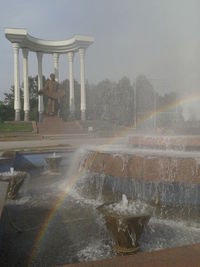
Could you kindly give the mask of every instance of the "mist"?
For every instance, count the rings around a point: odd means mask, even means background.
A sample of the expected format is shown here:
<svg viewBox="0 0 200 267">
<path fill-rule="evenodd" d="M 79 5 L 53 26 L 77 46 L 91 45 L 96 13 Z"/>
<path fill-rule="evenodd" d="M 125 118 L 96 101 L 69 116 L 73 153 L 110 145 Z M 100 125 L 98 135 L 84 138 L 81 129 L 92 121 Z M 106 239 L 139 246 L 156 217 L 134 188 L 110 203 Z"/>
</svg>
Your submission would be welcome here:
<svg viewBox="0 0 200 267">
<path fill-rule="evenodd" d="M 198 94 L 200 80 L 199 73 L 200 65 L 199 61 L 200 49 L 200 42 L 199 31 L 200 21 L 198 11 L 200 7 L 199 1 L 175 0 L 166 1 L 154 0 L 150 1 L 144 0 L 130 0 L 122 1 L 118 0 L 102 1 L 82 0 L 56 2 L 52 1 L 10 1 L 3 1 L 0 13 L 0 22 L 2 27 L 0 31 L 1 52 L 0 79 L 0 95 L 3 100 L 3 93 L 8 91 L 13 82 L 13 54 L 11 45 L 4 36 L 4 27 L 26 28 L 31 35 L 42 39 L 63 40 L 71 37 L 76 34 L 81 34 L 94 36 L 95 42 L 86 53 L 86 79 L 91 83 L 97 83 L 106 79 L 117 82 L 126 75 L 133 85 L 139 75 L 145 75 L 159 94 L 163 94 L 176 91 L 180 98 L 186 98 L 192 94 Z M 191 103 L 187 102 L 183 107 L 185 119 L 190 117 L 189 113 L 194 113 L 196 118 L 199 119 L 199 113 L 198 103 Z M 60 59 L 60 81 L 66 80 L 68 74 L 68 64 L 64 54 Z M 30 53 L 29 59 L 29 73 L 32 77 L 37 74 L 37 65 L 35 53 Z M 44 59 L 44 76 L 49 76 L 53 69 L 52 58 L 45 54 Z M 79 68 L 78 57 L 75 57 L 75 79 L 79 81 Z M 21 81 L 23 80 L 22 59 L 20 65 Z"/>
</svg>

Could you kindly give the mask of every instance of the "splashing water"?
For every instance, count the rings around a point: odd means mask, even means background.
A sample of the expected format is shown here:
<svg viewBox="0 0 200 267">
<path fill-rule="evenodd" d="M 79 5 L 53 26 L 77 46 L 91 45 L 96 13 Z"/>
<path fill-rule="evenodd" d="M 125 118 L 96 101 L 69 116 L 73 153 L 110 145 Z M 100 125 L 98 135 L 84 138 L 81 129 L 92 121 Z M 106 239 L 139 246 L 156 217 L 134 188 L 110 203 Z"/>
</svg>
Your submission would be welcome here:
<svg viewBox="0 0 200 267">
<path fill-rule="evenodd" d="M 113 213 L 113 212 L 120 215 L 131 215 L 136 216 L 141 215 L 146 213 L 150 214 L 153 210 L 153 208 L 149 205 L 139 200 L 133 201 L 128 201 L 127 197 L 124 193 L 122 196 L 122 200 L 118 203 L 111 204 L 107 206 L 106 210 L 109 212 Z"/>
</svg>

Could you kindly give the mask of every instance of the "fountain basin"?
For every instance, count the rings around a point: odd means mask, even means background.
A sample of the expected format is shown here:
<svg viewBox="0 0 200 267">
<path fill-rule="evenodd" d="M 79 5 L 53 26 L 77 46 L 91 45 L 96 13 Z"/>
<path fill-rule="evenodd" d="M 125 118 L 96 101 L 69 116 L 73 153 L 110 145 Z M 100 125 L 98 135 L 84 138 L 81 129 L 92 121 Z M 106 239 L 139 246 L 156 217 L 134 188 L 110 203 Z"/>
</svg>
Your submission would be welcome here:
<svg viewBox="0 0 200 267">
<path fill-rule="evenodd" d="M 18 191 L 23 183 L 25 178 L 29 175 L 25 172 L 19 171 L 13 171 L 12 173 L 10 172 L 4 172 L 0 173 L 0 181 L 4 182 L 8 182 L 7 198 L 10 199 L 15 199 L 17 195 Z"/>
<path fill-rule="evenodd" d="M 103 215 L 106 223 L 107 228 L 111 234 L 113 238 L 114 244 L 114 249 L 117 254 L 122 255 L 133 254 L 137 252 L 139 248 L 139 246 L 138 241 L 145 227 L 148 223 L 150 219 L 150 215 L 146 213 L 136 214 L 120 214 L 116 212 L 108 210 L 108 208 L 111 204 L 112 203 L 107 203 L 102 205 L 97 208 Z"/>
<path fill-rule="evenodd" d="M 53 154 L 53 156 L 45 158 L 45 160 L 47 164 L 48 170 L 52 172 L 53 173 L 59 172 L 61 162 L 63 158 L 60 156 L 56 156 L 58 155 L 54 156 Z"/>
<path fill-rule="evenodd" d="M 10 167 L 10 166 L 14 166 L 14 164 L 16 156 L 16 152 L 14 151 L 5 151 L 1 153 L 0 158 L 0 169 L 6 172 L 7 171 L 9 171 Z"/>
<path fill-rule="evenodd" d="M 87 178 L 83 171 L 77 183 L 69 195 L 68 193 L 63 204 L 59 205 L 58 216 L 50 225 L 48 237 L 41 244 L 41 249 L 34 260 L 33 265 L 53 265 L 57 266 L 66 263 L 73 263 L 77 261 L 81 261 L 106 258 L 114 256 L 112 248 L 112 240 L 102 221 L 102 216 L 100 216 L 96 210 L 96 206 L 99 202 L 90 201 L 88 197 L 88 192 L 84 192 L 83 184 L 87 187 L 88 182 L 93 176 L 93 172 L 86 172 Z M 18 200 L 8 202 L 8 206 L 10 217 L 14 219 L 17 226 L 25 226 L 24 229 L 34 228 L 24 233 L 14 235 L 13 227 L 7 228 L 4 232 L 4 244 L 3 248 L 11 266 L 18 264 L 22 265 L 26 262 L 33 243 L 38 234 L 38 225 L 42 227 L 49 210 L 55 208 L 55 202 L 60 197 L 67 179 L 72 177 L 70 172 L 69 178 L 63 171 L 63 175 L 56 175 L 56 179 L 47 172 L 44 174 L 43 168 L 38 169 L 34 168 L 31 173 L 31 177 L 27 181 L 21 191 Z M 199 242 L 199 232 L 192 227 L 188 226 L 182 228 L 182 224 L 177 226 L 170 223 L 168 224 L 155 222 L 153 215 L 146 229 L 139 239 L 140 251 L 156 250 L 162 248 L 178 246 L 185 244 L 193 244 Z M 114 190 L 119 188 L 117 184 L 120 181 L 119 185 L 125 185 L 120 187 L 121 190 L 128 195 L 129 189 L 140 193 L 140 186 L 135 189 L 128 185 L 126 177 L 114 177 L 101 175 L 104 181 L 108 180 Z M 66 157 L 66 168 L 71 167 L 71 161 L 76 162 L 84 158 L 74 160 L 71 153 L 70 157 L 62 155 L 64 160 Z M 34 154 L 33 158 L 41 161 L 41 165 L 44 164 L 44 158 L 50 155 L 44 154 L 41 158 L 41 154 Z M 101 182 L 94 188 L 97 192 L 101 192 Z M 99 182 L 101 178 L 100 172 L 95 174 Z M 138 199 L 133 197 L 129 194 L 129 199 Z M 10 225 L 7 217 L 6 225 Z M 29 159 L 33 157 L 29 155 L 26 155 Z M 124 216 L 125 221 L 130 219 Z M 124 249 L 122 252 L 117 254 L 124 254 Z M 82 197 L 86 194 L 86 198 Z M 126 252 L 130 252 L 128 248 Z M 14 251 L 12 247 L 16 248 Z"/>
<path fill-rule="evenodd" d="M 150 181 L 161 181 L 159 180 L 170 182 L 182 182 L 198 184 L 200 183 L 200 154 L 197 152 L 180 152 L 158 151 L 154 150 L 132 149 L 125 149 L 121 151 L 114 151 L 108 149 L 103 151 L 99 150 L 92 150 L 92 149 L 88 151 L 87 156 L 82 164 L 82 167 L 90 171 L 98 173 L 103 173 L 108 176 L 136 179 Z"/>
<path fill-rule="evenodd" d="M 0 217 L 1 219 L 2 210 L 3 212 L 4 203 L 5 201 L 8 188 L 8 184 L 9 183 L 5 182 L 0 181 Z"/>
<path fill-rule="evenodd" d="M 199 215 L 200 199 L 200 156 L 198 152 L 175 152 L 138 149 L 133 149 L 115 150 L 110 147 L 103 150 L 92 148 L 88 150 L 87 155 L 82 163 L 82 168 L 93 175 L 94 187 L 99 184 L 102 178 L 102 197 L 103 201 L 107 201 L 107 196 L 109 196 L 108 201 L 118 200 L 118 195 L 125 194 L 131 199 L 138 199 L 154 206 L 156 215 L 162 218 L 171 218 L 180 220 L 190 220 L 191 218 L 199 223 L 200 219 Z"/>
</svg>

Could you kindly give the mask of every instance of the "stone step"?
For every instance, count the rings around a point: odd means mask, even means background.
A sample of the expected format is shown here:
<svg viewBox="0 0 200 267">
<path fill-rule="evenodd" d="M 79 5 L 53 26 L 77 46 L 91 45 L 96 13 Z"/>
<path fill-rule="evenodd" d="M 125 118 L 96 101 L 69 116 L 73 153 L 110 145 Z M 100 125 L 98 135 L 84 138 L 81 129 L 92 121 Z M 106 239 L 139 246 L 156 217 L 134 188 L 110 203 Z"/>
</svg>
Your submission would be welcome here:
<svg viewBox="0 0 200 267">
<path fill-rule="evenodd" d="M 39 123 L 38 124 L 38 130 L 39 134 L 45 135 L 58 134 L 83 134 L 85 133 L 84 130 L 78 121 L 70 121 L 66 122 L 61 120 L 61 118 L 54 116 L 56 117 L 44 117 L 43 122 Z"/>
<path fill-rule="evenodd" d="M 50 139 L 52 140 L 63 139 L 61 140 L 66 139 L 76 139 L 89 138 L 89 135 L 87 134 L 55 134 L 57 135 L 53 134 L 41 134 L 41 138 L 44 139 Z"/>
</svg>

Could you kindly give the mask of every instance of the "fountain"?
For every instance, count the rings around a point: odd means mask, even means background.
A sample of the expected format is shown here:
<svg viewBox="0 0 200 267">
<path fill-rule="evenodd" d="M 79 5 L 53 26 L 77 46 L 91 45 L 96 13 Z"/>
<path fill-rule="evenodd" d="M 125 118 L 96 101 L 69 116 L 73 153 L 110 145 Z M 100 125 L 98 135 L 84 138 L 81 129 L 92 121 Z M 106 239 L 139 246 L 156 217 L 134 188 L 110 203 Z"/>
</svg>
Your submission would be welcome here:
<svg viewBox="0 0 200 267">
<path fill-rule="evenodd" d="M 4 182 L 8 182 L 7 198 L 10 199 L 15 199 L 20 188 L 23 183 L 25 178 L 27 178 L 28 174 L 27 172 L 17 171 L 16 172 L 12 166 L 10 169 L 10 172 L 4 172 L 0 173 L 0 181 Z"/>
<path fill-rule="evenodd" d="M 91 173 L 99 179 L 100 175 L 104 175 L 104 186 L 108 188 L 112 195 L 122 194 L 125 193 L 131 199 L 138 199 L 155 206 L 155 212 L 157 216 L 173 219 L 193 220 L 199 222 L 200 220 L 198 213 L 200 202 L 199 194 L 200 186 L 200 156 L 199 151 L 189 151 L 189 137 L 182 140 L 187 140 L 187 145 L 180 146 L 182 138 L 179 139 L 179 150 L 172 150 L 172 145 L 168 148 L 167 143 L 164 150 L 156 145 L 153 148 L 153 143 L 147 147 L 137 147 L 130 148 L 130 140 L 127 146 L 110 145 L 103 148 L 99 147 L 91 147 L 87 149 L 87 155 L 82 162 L 82 168 Z M 193 143 L 198 149 L 197 139 L 194 138 Z M 178 137 L 173 137 L 171 142 L 177 142 Z M 134 137 L 131 137 L 132 143 L 138 141 L 138 136 L 134 142 Z M 142 141 L 150 139 L 141 137 Z M 185 147 L 185 150 L 180 150 L 181 147 Z M 167 137 L 161 138 L 163 142 Z M 153 141 L 156 142 L 156 136 Z M 158 144 L 161 141 L 157 140 Z"/>
<path fill-rule="evenodd" d="M 30 180 L 23 187 L 17 200 L 8 202 L 6 207 L 9 212 L 9 218 L 14 219 L 15 224 L 26 231 L 13 239 L 13 229 L 6 229 L 3 248 L 13 256 L 8 259 L 11 266 L 27 261 L 30 249 L 29 244 L 33 243 L 38 233 L 38 226 L 42 226 L 50 210 L 55 210 L 55 204 L 63 195 L 62 203 L 57 206 L 56 219 L 49 223 L 45 238 L 41 243 L 32 263 L 41 266 L 60 265 L 92 260 L 112 258 L 116 255 L 134 254 L 138 251 L 143 252 L 133 256 L 145 258 L 148 251 L 170 248 L 179 246 L 195 244 L 200 242 L 200 231 L 199 224 L 193 221 L 192 214 L 195 210 L 193 204 L 197 204 L 197 214 L 199 214 L 199 193 L 198 184 L 192 184 L 185 173 L 185 183 L 181 178 L 181 174 L 176 172 L 180 166 L 178 157 L 172 159 L 162 156 L 161 150 L 154 158 L 153 150 L 141 152 L 137 149 L 128 149 L 124 146 L 107 147 L 102 150 L 98 147 L 89 147 L 81 149 L 74 154 L 68 152 L 61 154 L 63 158 L 62 166 L 70 168 L 68 173 L 59 175 L 55 174 L 56 180 L 50 172 L 44 176 L 43 168 L 32 167 Z M 179 218 L 175 220 L 167 210 L 165 214 L 165 207 L 170 207 L 173 211 L 177 208 L 176 214 L 182 212 L 182 207 L 186 204 L 191 204 L 192 208 L 188 210 L 187 218 L 192 221 L 186 223 Z M 44 160 L 49 154 L 34 154 L 34 158 L 30 153 L 22 155 L 27 159 L 40 161 L 44 165 Z M 10 175 L 15 173 L 15 169 L 10 169 Z M 9 249 L 13 246 L 17 249 L 13 252 Z M 195 171 L 190 179 L 195 180 Z M 50 156 L 56 158 L 56 153 Z M 175 169 L 171 170 L 172 165 Z"/>
<path fill-rule="evenodd" d="M 122 199 L 120 203 L 109 203 L 101 205 L 97 208 L 104 216 L 107 228 L 111 232 L 114 242 L 114 248 L 115 252 L 119 255 L 133 254 L 137 252 L 139 248 L 138 241 L 143 231 L 144 227 L 149 223 L 150 217 L 149 211 L 147 211 L 147 204 L 146 206 L 142 203 L 135 202 L 134 209 L 129 204 L 126 195 L 122 194 Z"/>
<path fill-rule="evenodd" d="M 55 173 L 59 173 L 61 161 L 62 161 L 62 157 L 58 155 L 56 155 L 55 151 L 52 156 L 48 157 L 45 158 L 46 164 L 47 162 L 48 169 L 52 174 Z"/>
<path fill-rule="evenodd" d="M 1 170 L 5 171 L 9 171 L 11 165 L 12 166 L 13 166 L 15 161 L 16 156 L 16 152 L 14 151 L 8 151 L 10 150 L 2 152 L 1 151 L 0 160 L 0 166 Z"/>
</svg>

